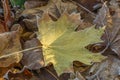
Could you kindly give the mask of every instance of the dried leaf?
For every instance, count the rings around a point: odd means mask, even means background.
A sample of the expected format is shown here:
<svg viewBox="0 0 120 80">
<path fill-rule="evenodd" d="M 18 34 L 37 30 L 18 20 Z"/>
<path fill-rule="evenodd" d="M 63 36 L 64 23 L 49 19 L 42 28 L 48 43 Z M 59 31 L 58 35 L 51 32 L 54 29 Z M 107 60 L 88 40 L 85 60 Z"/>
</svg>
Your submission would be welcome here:
<svg viewBox="0 0 120 80">
<path fill-rule="evenodd" d="M 59 76 L 59 80 L 69 80 L 70 76 L 70 73 L 63 73 Z"/>
<path fill-rule="evenodd" d="M 10 71 L 6 74 L 5 79 L 12 80 L 59 80 L 59 78 L 54 68 L 53 64 L 49 63 L 46 67 L 43 67 L 37 70 L 34 70 L 30 71 L 26 68 L 25 67 L 22 71 L 15 73 L 14 73 Z"/>
<path fill-rule="evenodd" d="M 78 72 L 76 73 L 76 77 L 80 80 L 87 80 L 80 74 L 82 73 Z"/>
<path fill-rule="evenodd" d="M 60 0 L 55 1 L 53 0 L 53 2 L 49 9 L 49 14 L 52 19 L 52 20 L 57 21 L 57 19 L 59 19 L 62 13 L 66 11 L 70 14 L 74 12 L 77 12 L 77 6 L 69 2 L 65 3 L 64 3 Z"/>
<path fill-rule="evenodd" d="M 25 5 L 24 3 L 25 9 L 29 9 L 38 7 L 45 6 L 48 2 L 50 0 L 29 0 L 25 1 Z"/>
<path fill-rule="evenodd" d="M 86 8 L 91 11 L 94 11 L 95 10 L 95 6 L 100 3 L 102 2 L 99 0 L 89 0 L 91 1 L 85 0 L 80 0 L 82 1 L 78 0 L 73 0 L 71 1 L 75 1 L 75 2 L 80 4 Z M 100 5 L 100 7 L 101 7 L 101 6 Z M 99 8 L 99 7 L 98 6 L 98 8 Z"/>
<path fill-rule="evenodd" d="M 59 78 L 57 74 L 55 69 L 54 68 L 53 64 L 51 63 L 49 63 L 46 67 L 40 68 L 39 72 L 38 70 L 34 71 L 34 72 L 35 77 L 37 77 L 37 80 L 59 80 Z M 35 80 L 34 78 L 33 80 Z"/>
<path fill-rule="evenodd" d="M 97 50 L 98 47 L 99 51 L 96 51 L 101 53 L 106 56 L 107 56 L 111 55 L 120 57 L 120 50 L 119 52 L 120 48 L 120 25 L 119 27 L 120 19 L 120 9 L 116 9 L 116 13 L 115 14 L 112 18 L 113 23 L 112 21 L 113 24 L 111 28 L 111 26 L 109 26 L 106 28 L 104 33 L 101 39 L 104 41 L 99 43 L 95 44 L 97 43 L 91 45 L 90 48 L 88 45 L 89 50 L 91 50 L 93 52 L 97 52 L 93 50 Z M 94 48 L 96 45 L 96 49 Z M 93 48 L 95 49 L 90 49 Z"/>
<path fill-rule="evenodd" d="M 4 77 L 5 79 L 10 80 L 30 80 L 31 79 L 33 75 L 29 70 L 25 68 L 24 70 L 16 73 L 10 72 L 12 71 L 7 72 L 7 73 Z"/>
<path fill-rule="evenodd" d="M 10 31 L 18 31 L 20 35 L 23 33 L 23 27 L 19 24 L 15 24 L 11 27 Z"/>
<path fill-rule="evenodd" d="M 110 18 L 109 9 L 106 4 L 105 2 L 102 7 L 99 11 L 98 14 L 95 19 L 94 22 L 96 24 L 96 28 L 102 27 L 107 25 L 107 21 L 109 16 Z"/>
<path fill-rule="evenodd" d="M 1 43 L 0 50 L 0 67 L 7 67 L 12 64 L 14 63 L 18 63 L 21 59 L 22 57 L 22 53 L 18 53 L 14 54 L 13 53 L 21 50 L 20 37 L 19 33 L 16 31 L 11 31 L 13 32 L 8 32 L 0 34 L 0 45 Z"/>
<path fill-rule="evenodd" d="M 23 41 L 31 40 L 32 38 L 36 38 L 36 34 L 33 32 L 26 32 L 22 34 L 21 37 Z M 23 43 L 23 45 L 24 45 L 24 44 Z"/>
<path fill-rule="evenodd" d="M 78 72 L 82 73 L 86 71 L 90 68 L 90 65 L 87 65 L 79 61 L 73 61 L 73 68 L 75 73 Z"/>
<path fill-rule="evenodd" d="M 106 46 L 105 43 L 101 42 L 93 44 L 91 44 L 87 45 L 85 48 L 94 53 L 98 53 L 104 50 Z"/>
<path fill-rule="evenodd" d="M 23 46 L 25 50 L 26 49 L 32 48 L 37 47 L 39 48 L 31 50 L 24 52 L 24 53 L 23 57 L 21 61 L 22 65 L 23 65 L 30 69 L 30 70 L 41 69 L 39 68 L 44 67 L 44 61 L 42 51 L 42 45 L 39 41 L 38 39 L 34 38 L 33 39 L 26 41 Z"/>
<path fill-rule="evenodd" d="M 97 63 L 92 66 L 89 72 L 91 75 L 87 75 L 86 78 L 88 80 L 97 80 L 101 79 L 106 80 L 116 80 L 114 79 L 120 75 L 119 72 L 120 74 L 120 64 L 119 66 L 120 60 L 117 58 L 112 56 L 102 61 L 101 63 Z"/>
<path fill-rule="evenodd" d="M 25 24 L 26 28 L 30 31 L 37 31 L 38 30 L 37 23 L 36 19 L 24 19 L 23 21 Z"/>
<path fill-rule="evenodd" d="M 5 25 L 4 26 L 6 31 L 10 30 L 7 28 L 10 28 L 12 24 L 13 20 L 13 17 L 12 19 L 11 14 L 9 2 L 8 0 L 2 0 L 4 12 L 4 23 Z"/>
<path fill-rule="evenodd" d="M 3 77 L 10 68 L 9 67 L 5 68 L 7 67 L 0 67 L 0 78 L 3 78 Z M 2 79 L 0 79 L 0 80 L 1 80 Z"/>
<path fill-rule="evenodd" d="M 4 23 L 0 21 L 0 33 L 1 33 L 5 32 Z"/>
<path fill-rule="evenodd" d="M 50 7 L 49 11 L 49 15 L 52 19 L 53 21 L 57 21 L 58 19 L 58 17 L 59 19 L 61 15 L 61 11 L 58 9 L 57 5 L 54 4 L 54 6 Z"/>
</svg>

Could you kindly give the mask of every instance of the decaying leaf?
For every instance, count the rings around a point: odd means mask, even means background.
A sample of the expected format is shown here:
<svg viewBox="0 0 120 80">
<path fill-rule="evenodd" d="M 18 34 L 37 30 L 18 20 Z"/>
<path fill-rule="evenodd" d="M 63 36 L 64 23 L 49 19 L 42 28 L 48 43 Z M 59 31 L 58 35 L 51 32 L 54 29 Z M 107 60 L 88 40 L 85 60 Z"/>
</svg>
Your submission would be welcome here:
<svg viewBox="0 0 120 80">
<path fill-rule="evenodd" d="M 26 68 L 23 70 L 17 73 L 10 72 L 10 71 L 6 74 L 5 78 L 9 80 L 17 80 L 15 79 L 20 80 L 59 80 L 59 78 L 54 68 L 53 64 L 49 63 L 48 65 L 37 70 L 34 70 L 30 71 Z M 61 78 L 60 80 L 62 80 Z"/>
<path fill-rule="evenodd" d="M 96 24 L 96 28 L 102 27 L 107 25 L 108 21 L 107 23 L 108 17 L 110 20 L 112 18 L 109 18 L 110 16 L 109 9 L 107 5 L 106 4 L 105 2 L 102 7 L 99 11 L 97 16 L 96 17 L 94 21 L 94 24 Z"/>
<path fill-rule="evenodd" d="M 1 33 L 5 32 L 4 23 L 0 21 L 0 33 Z"/>
<path fill-rule="evenodd" d="M 9 12 L 10 14 L 10 7 L 8 5 L 8 0 L 1 0 L 0 5 L 1 3 L 1 7 L 2 7 L 2 3 L 3 3 L 3 9 L 2 8 L 0 8 L 0 13 L 1 13 L 3 13 L 4 15 L 4 17 L 0 14 L 0 33 L 2 33 L 8 31 L 8 24 L 10 23 L 7 23 L 11 21 L 9 21 L 11 18 Z M 3 11 L 4 8 L 4 14 Z M 4 19 L 4 20 L 3 21 L 3 19 Z"/>
<path fill-rule="evenodd" d="M 6 31 L 10 30 L 7 28 L 11 27 L 13 20 L 13 16 L 12 18 L 10 8 L 9 4 L 9 0 L 1 0 L 3 4 L 4 14 L 4 26 Z"/>
<path fill-rule="evenodd" d="M 66 10 L 69 13 L 77 12 L 77 9 L 76 8 L 77 8 L 77 6 L 71 3 L 64 3 L 61 0 L 50 0 L 49 3 L 46 6 L 38 7 L 33 9 L 27 9 L 23 11 L 22 15 L 25 15 L 26 16 L 26 13 L 28 15 L 29 14 L 33 15 L 33 13 L 37 12 L 37 13 L 41 11 L 43 11 L 43 12 L 49 12 L 49 15 L 55 22 L 61 15 Z M 31 13 L 32 13 L 32 14 Z"/>
<path fill-rule="evenodd" d="M 23 33 L 23 29 L 21 25 L 19 24 L 15 24 L 11 27 L 10 31 L 18 31 L 20 35 Z"/>
<path fill-rule="evenodd" d="M 13 32 L 8 32 L 0 34 L 0 45 L 1 43 L 0 50 L 0 67 L 7 67 L 13 63 L 17 63 L 21 60 L 22 56 L 22 53 L 17 53 L 15 54 L 13 53 L 21 50 L 20 37 L 19 32 L 15 31 L 11 31 Z"/>
<path fill-rule="evenodd" d="M 1 80 L 1 77 L 2 79 L 4 75 L 8 72 L 10 68 L 13 67 L 13 63 L 11 67 L 11 64 L 9 67 L 0 67 L 0 80 Z"/>
<path fill-rule="evenodd" d="M 37 31 L 38 30 L 37 23 L 36 19 L 31 20 L 33 19 L 25 19 L 23 20 L 25 23 L 25 25 L 29 31 Z"/>
<path fill-rule="evenodd" d="M 112 24 L 110 27 L 109 24 L 108 24 L 102 37 L 100 38 L 104 41 L 102 42 L 101 42 L 93 44 L 89 44 L 86 48 L 91 51 L 97 53 L 95 52 L 99 53 L 98 52 L 102 54 L 103 55 L 107 56 L 108 58 L 104 60 L 100 63 L 94 64 L 90 70 L 89 73 L 90 73 L 89 77 L 87 74 L 87 80 L 102 80 L 100 79 L 105 80 L 119 80 L 120 66 L 119 64 L 120 60 L 119 61 L 120 57 L 120 48 L 119 50 L 120 46 L 120 25 L 119 27 L 120 21 L 120 9 L 117 7 L 115 11 L 115 13 L 112 17 Z M 108 20 L 110 19 L 105 19 Z"/>
<path fill-rule="evenodd" d="M 60 11 L 55 3 L 54 6 L 50 7 L 49 14 L 49 16 L 53 19 L 51 20 L 57 21 L 58 19 L 59 18 L 60 18 L 62 11 L 61 13 L 61 9 Z"/>
<path fill-rule="evenodd" d="M 78 72 L 82 73 L 88 70 L 91 66 L 92 65 L 87 65 L 79 61 L 73 61 L 73 68 L 75 73 Z"/>
<path fill-rule="evenodd" d="M 74 2 L 78 3 L 86 8 L 91 11 L 93 11 L 99 8 L 100 7 L 101 7 L 100 3 L 101 5 L 101 0 L 89 0 L 91 1 L 85 0 L 80 0 L 82 1 L 78 0 L 70 0 L 72 1 L 76 1 Z M 105 1 L 106 0 L 104 0 L 104 1 Z"/>
<path fill-rule="evenodd" d="M 26 41 L 36 37 L 36 34 L 33 32 L 28 31 L 30 32 L 26 32 L 24 28 L 19 24 L 15 24 L 11 27 L 10 31 L 14 31 L 18 30 L 21 38 L 23 40 L 21 41 Z"/>
<path fill-rule="evenodd" d="M 52 63 L 49 63 L 48 65 L 37 70 L 33 70 L 31 71 L 26 68 L 25 69 L 21 71 L 16 73 L 9 71 L 4 77 L 5 79 L 10 80 L 17 80 L 15 79 L 20 80 L 68 80 L 70 77 L 70 73 L 64 73 L 59 76 L 57 74 Z"/>
<path fill-rule="evenodd" d="M 37 76 L 37 80 L 59 80 L 59 78 L 57 74 L 55 69 L 54 68 L 53 64 L 51 63 L 48 64 L 48 65 L 44 67 L 39 69 L 39 70 L 40 71 L 36 70 L 33 72 L 35 76 L 36 78 Z M 33 78 L 33 80 L 34 80 L 34 79 Z"/>
<path fill-rule="evenodd" d="M 22 34 L 21 37 L 23 41 L 25 41 L 29 40 L 33 38 L 36 38 L 36 34 L 33 32 L 26 32 Z"/>
<path fill-rule="evenodd" d="M 93 50 L 98 50 L 96 51 L 101 53 L 106 56 L 112 55 L 120 57 L 120 50 L 119 52 L 120 48 L 120 24 L 119 26 L 120 22 L 120 9 L 116 9 L 116 13 L 115 14 L 112 18 L 113 23 L 112 21 L 113 24 L 112 27 L 110 26 L 107 27 L 104 34 L 103 33 L 102 40 L 105 42 L 101 42 L 96 44 L 97 43 L 90 45 L 88 45 L 87 48 L 88 49 L 93 52 L 97 52 L 95 51 Z M 94 49 L 91 49 L 92 48 Z"/>
<path fill-rule="evenodd" d="M 11 71 L 8 71 L 7 74 L 5 74 L 4 78 L 7 80 L 30 80 L 31 79 L 33 75 L 29 70 L 25 68 L 24 70 L 19 72 L 15 73 Z"/>
<path fill-rule="evenodd" d="M 109 5 L 111 15 L 115 15 L 114 14 L 117 8 L 119 8 L 120 1 L 118 0 L 112 0 L 109 2 L 110 6 Z"/>
<path fill-rule="evenodd" d="M 120 60 L 119 59 L 113 56 L 110 57 L 104 60 L 100 63 L 97 63 L 92 66 L 89 72 L 89 75 L 86 76 L 86 79 L 89 80 L 101 80 L 99 79 L 106 80 L 113 80 L 118 79 L 119 80 L 118 77 L 120 74 L 120 64 L 119 66 Z"/>
<path fill-rule="evenodd" d="M 87 80 L 115 80 L 120 78 L 120 59 L 119 61 L 120 55 L 120 26 L 119 28 L 120 20 L 120 10 L 118 6 L 113 8 L 117 9 L 114 16 L 110 15 L 110 12 L 105 2 L 102 6 L 101 2 L 107 1 L 105 0 L 90 0 L 92 1 L 84 0 L 26 0 L 25 5 L 25 9 L 21 15 L 17 15 L 20 11 L 16 11 L 16 16 L 15 23 L 19 23 L 13 25 L 13 19 L 11 15 L 10 8 L 8 0 L 0 0 L 4 3 L 3 6 L 4 12 L 0 13 L 0 40 L 1 44 L 0 49 L 0 80 L 3 80 L 3 74 L 5 79 L 10 80 Z M 101 29 L 97 30 L 94 27 L 96 26 L 91 23 L 93 20 L 89 14 L 85 15 L 85 17 L 81 17 L 82 11 L 80 14 L 78 10 L 81 7 L 86 10 L 85 12 L 83 9 L 83 14 L 87 11 L 92 14 L 95 18 L 94 23 L 96 24 L 97 28 L 105 26 L 106 28 L 105 30 Z M 100 54 L 93 54 L 88 51 L 89 50 L 95 53 L 102 53 L 103 55 L 108 56 L 105 60 L 105 57 Z M 101 7 L 102 7 L 99 11 L 97 17 L 94 12 L 96 10 Z M 101 39 L 100 38 L 104 30 L 104 33 Z M 97 63 L 91 64 L 91 62 L 99 62 Z M 4 32 L 9 30 L 11 32 Z M 94 42 L 98 42 L 99 40 L 99 44 Z M 0 9 L 2 9 L 1 4 Z M 94 44 L 89 44 L 91 43 L 96 43 Z M 4 17 L 2 16 L 4 13 Z M 87 48 L 88 50 L 84 49 Z M 57 75 L 62 74 L 59 76 Z M 10 0 L 13 1 L 15 0 Z M 90 28 L 85 28 L 88 27 Z M 17 67 L 16 65 L 17 62 Z"/>
<path fill-rule="evenodd" d="M 25 9 L 29 9 L 39 7 L 43 6 L 47 4 L 49 0 L 27 0 L 24 5 L 25 7 Z"/>
<path fill-rule="evenodd" d="M 59 76 L 59 80 L 69 80 L 70 76 L 70 73 L 63 73 Z"/>
<path fill-rule="evenodd" d="M 28 10 L 22 11 L 24 12 L 20 15 L 19 16 L 19 22 L 22 26 L 23 25 L 25 32 L 28 31 L 26 32 L 30 31 L 28 32 L 33 32 L 38 30 L 37 19 L 41 18 L 41 17 L 43 13 L 44 12 L 40 9 L 32 9 Z"/>
<path fill-rule="evenodd" d="M 30 70 L 41 69 L 39 68 L 44 67 L 44 62 L 42 50 L 42 45 L 39 41 L 38 39 L 34 38 L 33 39 L 26 41 L 24 45 L 23 44 L 24 49 L 35 48 L 33 47 L 38 47 L 38 48 L 24 52 L 24 53 L 23 57 L 21 61 L 22 65 L 23 65 L 30 69 Z"/>
<path fill-rule="evenodd" d="M 65 3 L 64 3 L 60 0 L 55 0 L 57 1 L 53 0 L 52 0 L 52 4 L 49 9 L 49 14 L 53 21 L 54 20 L 55 21 L 60 18 L 61 14 L 65 11 L 66 11 L 70 14 L 74 12 L 77 12 L 77 6 L 69 2 Z"/>
<path fill-rule="evenodd" d="M 43 44 L 43 48 L 44 58 L 46 63 L 52 62 L 55 66 L 55 68 L 59 73 L 66 70 L 74 60 L 77 60 L 82 62 L 88 64 L 92 61 L 96 61 L 100 60 L 102 56 L 98 55 L 99 56 L 91 54 L 85 49 L 84 50 L 84 46 L 92 42 L 95 42 L 100 40 L 99 37 L 101 36 L 102 30 L 96 30 L 92 27 L 86 29 L 82 31 L 76 32 L 74 30 L 77 26 L 79 24 L 74 23 L 72 20 L 71 16 L 66 13 L 61 16 L 58 21 L 54 22 L 52 21 L 46 13 L 42 19 L 40 20 L 39 25 L 39 38 L 42 44 Z"/>
</svg>

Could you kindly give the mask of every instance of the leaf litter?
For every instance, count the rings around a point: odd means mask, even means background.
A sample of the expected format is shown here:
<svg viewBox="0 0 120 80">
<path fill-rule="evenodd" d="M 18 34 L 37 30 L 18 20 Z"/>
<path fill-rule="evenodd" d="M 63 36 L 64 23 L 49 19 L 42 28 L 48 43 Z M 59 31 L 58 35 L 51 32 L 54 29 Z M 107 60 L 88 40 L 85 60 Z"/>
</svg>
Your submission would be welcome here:
<svg viewBox="0 0 120 80">
<path fill-rule="evenodd" d="M 37 1 L 27 0 L 19 3 L 19 1 L 13 4 L 17 5 L 21 5 L 21 9 L 18 7 L 11 7 L 11 3 L 7 0 L 2 0 L 0 4 L 4 3 L 3 6 L 0 5 L 0 10 L 4 10 L 0 12 L 0 27 L 1 25 L 0 34 L 1 38 L 0 57 L 0 80 L 5 80 L 3 79 L 10 80 L 87 80 L 119 80 L 119 61 L 119 5 L 119 1 L 107 0 L 107 2 L 102 1 L 94 1 L 96 0 L 91 1 L 83 0 L 84 1 L 60 0 L 57 1 L 53 0 L 44 0 L 46 1 L 41 0 Z M 98 29 L 95 29 L 95 23 L 96 25 Z M 94 53 L 102 53 L 100 54 L 92 54 Z M 34 3 L 31 6 L 31 2 Z M 93 18 L 93 14 L 95 14 Z M 93 19 L 95 19 L 94 21 L 93 23 Z M 104 55 L 105 57 L 101 56 Z M 104 14 L 104 19 L 103 17 Z"/>
</svg>

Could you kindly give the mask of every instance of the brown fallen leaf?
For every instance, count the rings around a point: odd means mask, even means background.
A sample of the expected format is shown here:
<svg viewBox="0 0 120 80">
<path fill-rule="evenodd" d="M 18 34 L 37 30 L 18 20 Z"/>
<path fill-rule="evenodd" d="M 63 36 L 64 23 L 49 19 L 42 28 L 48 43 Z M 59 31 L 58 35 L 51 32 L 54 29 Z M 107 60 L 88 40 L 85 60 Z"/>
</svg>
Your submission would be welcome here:
<svg viewBox="0 0 120 80">
<path fill-rule="evenodd" d="M 18 22 L 18 23 L 22 25 L 24 29 L 25 33 L 26 31 L 30 31 L 33 32 L 38 30 L 37 19 L 41 17 L 44 12 L 40 9 L 27 9 L 29 10 L 24 10 L 22 14 L 20 15 L 19 15 L 18 19 L 19 17 Z"/>
<path fill-rule="evenodd" d="M 28 0 L 24 3 L 25 9 L 29 9 L 38 7 L 45 6 L 48 2 L 50 0 Z"/>
<path fill-rule="evenodd" d="M 102 7 L 99 11 L 98 14 L 93 22 L 95 25 L 96 23 L 96 28 L 102 27 L 107 25 L 108 23 L 108 17 L 110 20 L 111 18 L 108 6 L 107 6 L 105 2 Z M 111 21 L 112 21 L 113 20 L 111 20 Z"/>
<path fill-rule="evenodd" d="M 102 0 L 89 0 L 91 1 L 85 0 L 61 0 L 64 2 L 70 1 L 68 2 L 72 1 L 71 2 L 73 1 L 81 5 L 91 11 L 94 11 L 95 7 L 99 7 L 98 8 L 102 6 L 95 6 L 97 5 L 102 2 L 100 1 Z"/>
<path fill-rule="evenodd" d="M 78 22 L 81 24 L 74 30 L 77 31 L 82 30 L 93 25 L 93 20 L 94 18 L 90 16 L 92 15 L 88 14 L 89 13 L 83 10 L 79 8 L 81 7 L 78 5 L 80 5 L 79 2 L 80 1 L 74 0 L 75 1 L 71 0 L 64 0 L 62 1 L 68 4 L 73 3 L 75 4 L 73 5 L 77 7 L 71 8 L 71 9 L 73 13 L 71 14 L 76 13 L 77 13 L 82 17 L 80 17 L 82 22 Z M 70 12 L 68 8 L 68 13 L 71 13 L 71 10 Z M 80 18 L 76 16 L 76 18 L 74 19 L 76 19 Z M 71 6 L 71 5 L 70 4 L 70 6 Z"/>
<path fill-rule="evenodd" d="M 3 77 L 10 68 L 9 67 L 5 68 L 7 67 L 0 67 L 0 78 L 3 78 Z M 0 80 L 1 80 L 2 79 L 0 79 Z"/>
<path fill-rule="evenodd" d="M 24 42 L 28 40 L 31 40 L 32 38 L 36 38 L 36 34 L 33 32 L 26 32 L 22 34 L 21 37 L 21 38 Z M 24 43 L 23 42 L 23 44 L 24 44 Z"/>
<path fill-rule="evenodd" d="M 37 21 L 36 19 L 23 19 L 23 21 L 25 24 L 26 28 L 30 31 L 37 31 L 38 30 Z"/>
<path fill-rule="evenodd" d="M 59 17 L 60 19 L 61 13 L 61 12 L 58 8 L 56 4 L 55 4 L 51 7 L 50 7 L 49 11 L 49 15 L 53 21 L 57 21 L 58 19 Z"/>
<path fill-rule="evenodd" d="M 26 41 L 36 37 L 36 33 L 32 32 L 29 32 L 24 29 L 20 24 L 15 24 L 11 27 L 10 31 L 14 31 L 18 30 L 20 35 L 20 39 L 23 40 L 20 42 L 22 43 L 22 41 L 25 42 Z M 23 43 L 23 44 L 24 44 L 25 43 Z"/>
<path fill-rule="evenodd" d="M 11 31 L 13 32 L 8 32 L 0 34 L 0 45 L 1 43 L 0 50 L 0 67 L 7 67 L 12 64 L 14 63 L 18 63 L 21 59 L 22 57 L 22 53 L 18 53 L 16 52 L 23 50 L 21 48 L 20 37 L 19 32 L 15 31 Z"/>
<path fill-rule="evenodd" d="M 21 25 L 19 24 L 15 24 L 11 27 L 10 31 L 18 31 L 20 35 L 23 33 L 23 29 Z"/>
<path fill-rule="evenodd" d="M 6 74 L 5 79 L 12 80 L 17 80 L 15 79 L 20 80 L 59 80 L 59 78 L 56 72 L 52 63 L 48 64 L 48 65 L 37 70 L 34 70 L 30 71 L 26 68 L 21 71 L 17 73 L 10 72 L 10 71 Z"/>
<path fill-rule="evenodd" d="M 59 76 L 59 80 L 69 80 L 70 78 L 70 73 L 63 73 Z"/>
<path fill-rule="evenodd" d="M 89 72 L 88 70 L 89 75 L 86 75 L 86 79 L 89 80 L 102 80 L 100 79 L 105 80 L 113 80 L 118 79 L 119 80 L 120 71 L 120 67 L 119 63 L 120 65 L 120 60 L 117 58 L 113 56 L 110 56 L 110 57 L 106 59 L 99 63 L 94 64 L 91 68 Z"/>
<path fill-rule="evenodd" d="M 6 32 L 5 31 L 4 24 L 1 20 L 0 22 L 0 33 Z"/>
<path fill-rule="evenodd" d="M 52 1 L 52 3 L 49 9 L 48 8 L 49 13 L 48 11 L 50 17 L 51 17 L 53 21 L 57 21 L 57 18 L 58 20 L 65 11 L 70 14 L 75 13 L 73 12 L 77 12 L 77 6 L 69 2 L 65 3 L 64 3 L 60 0 L 55 0 L 57 1 L 53 0 Z"/>
<path fill-rule="evenodd" d="M 31 9 L 27 9 L 23 11 L 22 15 L 25 14 L 32 13 L 36 11 L 36 12 L 40 11 L 39 10 L 46 12 L 47 12 L 51 13 L 49 14 L 55 17 L 60 17 L 61 13 L 63 13 L 66 9 L 68 13 L 71 13 L 75 11 L 76 13 L 77 8 L 76 10 L 77 6 L 71 3 L 64 3 L 60 0 L 50 0 L 48 4 L 45 6 L 44 6 L 37 8 Z M 37 10 L 38 10 L 38 11 L 37 11 Z"/>
<path fill-rule="evenodd" d="M 75 73 L 78 72 L 82 73 L 88 70 L 91 66 L 92 65 L 87 65 L 79 61 L 73 61 L 73 68 Z"/>
<path fill-rule="evenodd" d="M 111 4 L 109 6 L 110 10 L 110 14 L 113 15 L 114 15 L 114 14 L 116 10 L 116 8 L 118 8 L 120 4 L 120 1 L 118 0 L 112 0 L 108 3 Z"/>
<path fill-rule="evenodd" d="M 3 5 L 4 13 L 4 27 L 7 32 L 11 26 L 13 22 L 13 16 L 12 18 L 10 8 L 9 1 L 7 0 L 1 0 Z"/>
<path fill-rule="evenodd" d="M 94 64 L 91 68 L 89 72 L 90 75 L 87 75 L 86 79 L 89 80 L 102 80 L 100 79 L 105 80 L 119 80 L 120 66 L 119 64 L 120 60 L 119 61 L 120 57 L 120 25 L 119 27 L 120 19 L 120 9 L 118 8 L 116 8 L 114 16 L 112 16 L 112 24 L 111 26 L 109 25 L 108 24 L 103 35 L 101 38 L 103 41 L 104 42 L 94 43 L 96 44 L 91 44 L 86 47 L 87 49 L 93 52 L 98 52 L 105 56 L 109 57 L 108 58 L 104 60 L 100 63 Z"/>
<path fill-rule="evenodd" d="M 24 68 L 24 70 L 19 72 L 15 73 L 11 71 L 9 71 L 5 74 L 4 78 L 7 80 L 30 80 L 31 79 L 33 75 L 28 69 Z"/>
<path fill-rule="evenodd" d="M 8 71 L 13 69 L 13 67 L 15 67 L 19 66 L 20 68 L 20 64 L 19 63 L 15 64 L 17 63 L 14 63 L 12 64 L 7 67 L 0 67 L 0 78 L 3 78 L 3 77 Z M 1 80 L 2 79 L 0 79 L 0 80 Z"/>
<path fill-rule="evenodd" d="M 30 69 L 30 70 L 34 70 L 39 69 L 42 67 L 44 67 L 44 62 L 42 50 L 42 45 L 38 39 L 36 38 L 32 38 L 34 39 L 29 40 L 24 43 L 23 48 L 26 49 L 37 47 L 38 47 L 38 48 L 24 52 L 23 57 L 21 61 L 22 65 L 23 65 Z"/>
<path fill-rule="evenodd" d="M 57 74 L 55 69 L 54 68 L 53 64 L 51 63 L 49 63 L 46 67 L 40 68 L 39 72 L 38 70 L 35 70 L 34 73 L 34 77 L 35 75 L 38 79 L 36 80 L 59 80 L 59 78 Z M 33 78 L 33 80 L 34 80 L 34 79 Z"/>
<path fill-rule="evenodd" d="M 104 41 L 102 42 L 101 42 L 89 45 L 86 47 L 87 49 L 93 52 L 99 52 L 103 55 L 107 56 L 111 55 L 116 56 L 119 58 L 120 58 L 120 9 L 118 8 L 117 7 L 115 14 L 112 18 L 112 24 L 114 25 L 110 26 L 108 24 L 108 27 L 106 27 L 105 31 L 102 37 L 100 38 Z M 98 51 L 93 51 L 96 50 Z"/>
</svg>

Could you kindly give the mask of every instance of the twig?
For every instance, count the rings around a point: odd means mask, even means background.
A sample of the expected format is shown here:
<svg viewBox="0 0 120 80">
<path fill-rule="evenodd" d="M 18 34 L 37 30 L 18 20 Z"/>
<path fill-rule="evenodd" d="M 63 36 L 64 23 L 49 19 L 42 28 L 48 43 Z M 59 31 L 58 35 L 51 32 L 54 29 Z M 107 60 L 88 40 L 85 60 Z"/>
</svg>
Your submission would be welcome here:
<svg viewBox="0 0 120 80">
<path fill-rule="evenodd" d="M 51 74 L 56 80 L 60 80 L 56 77 L 58 76 L 56 76 L 49 70 L 45 68 L 45 70 Z"/>
<path fill-rule="evenodd" d="M 76 1 L 70 0 L 72 3 L 80 7 L 91 14 L 94 19 L 96 16 L 96 14 L 95 14 L 80 4 L 75 2 Z"/>
<path fill-rule="evenodd" d="M 11 56 L 15 54 L 16 54 L 28 51 L 39 48 L 43 47 L 41 46 L 36 46 L 38 47 L 34 47 L 26 49 L 25 49 L 21 51 L 14 52 L 6 55 L 1 56 L 0 59 Z"/>
</svg>

